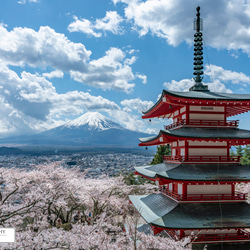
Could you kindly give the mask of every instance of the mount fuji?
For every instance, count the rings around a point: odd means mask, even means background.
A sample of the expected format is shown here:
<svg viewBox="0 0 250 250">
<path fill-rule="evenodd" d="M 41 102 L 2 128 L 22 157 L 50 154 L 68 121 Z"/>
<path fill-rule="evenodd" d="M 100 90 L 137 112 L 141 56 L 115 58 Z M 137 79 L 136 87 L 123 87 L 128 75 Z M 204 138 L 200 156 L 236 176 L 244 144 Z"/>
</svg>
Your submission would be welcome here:
<svg viewBox="0 0 250 250">
<path fill-rule="evenodd" d="M 130 130 L 117 123 L 97 112 L 88 112 L 74 120 L 68 122 L 60 126 L 54 128 L 34 135 L 28 136 L 11 137 L 0 139 L 0 144 L 17 145 L 22 145 L 22 147 L 30 147 L 42 149 L 46 148 L 55 149 L 74 149 L 74 148 L 86 150 L 109 149 L 139 149 L 138 144 L 139 143 L 138 138 L 151 136 L 149 134 Z"/>
<path fill-rule="evenodd" d="M 61 126 L 65 128 L 72 128 L 70 129 L 78 128 L 83 126 L 87 127 L 88 130 L 95 130 L 100 131 L 110 129 L 122 129 L 123 127 L 119 124 L 114 122 L 103 115 L 97 112 L 88 112 L 72 121 L 70 121 Z"/>
</svg>

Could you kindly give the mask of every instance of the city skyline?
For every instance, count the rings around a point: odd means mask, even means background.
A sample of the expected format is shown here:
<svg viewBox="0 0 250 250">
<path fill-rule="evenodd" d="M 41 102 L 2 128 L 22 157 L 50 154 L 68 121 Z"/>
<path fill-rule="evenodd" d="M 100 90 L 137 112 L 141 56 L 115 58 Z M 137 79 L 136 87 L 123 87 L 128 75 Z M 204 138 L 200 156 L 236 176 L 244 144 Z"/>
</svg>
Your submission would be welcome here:
<svg viewBox="0 0 250 250">
<path fill-rule="evenodd" d="M 163 89 L 178 91 L 187 91 L 193 84 L 193 21 L 195 17 L 197 4 L 201 7 L 201 17 L 203 21 L 204 56 L 204 83 L 208 85 L 210 91 L 245 94 L 249 93 L 250 75 L 249 68 L 250 42 L 250 5 L 248 1 L 209 1 L 201 0 L 191 1 L 181 0 L 177 1 L 167 0 L 101 0 L 85 1 L 75 0 L 69 1 L 49 0 L 9 0 L 0 2 L 1 23 L 0 28 L 0 80 L 0 97 L 1 104 L 0 137 L 12 135 L 35 133 L 61 125 L 89 111 L 97 111 L 130 129 L 150 133 L 157 133 L 158 129 L 169 122 L 154 120 L 150 123 L 141 119 L 141 111 L 150 108 L 157 100 Z M 250 116 L 242 114 L 240 128 L 247 128 Z"/>
</svg>

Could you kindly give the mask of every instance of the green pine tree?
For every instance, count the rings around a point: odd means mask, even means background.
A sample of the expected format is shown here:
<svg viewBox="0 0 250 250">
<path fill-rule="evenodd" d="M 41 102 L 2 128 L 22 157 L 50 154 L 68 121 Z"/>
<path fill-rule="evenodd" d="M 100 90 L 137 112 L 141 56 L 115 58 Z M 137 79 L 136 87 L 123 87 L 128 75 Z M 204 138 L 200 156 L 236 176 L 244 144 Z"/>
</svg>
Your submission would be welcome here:
<svg viewBox="0 0 250 250">
<path fill-rule="evenodd" d="M 151 165 L 154 165 L 159 164 L 163 162 L 163 156 L 165 155 L 169 155 L 171 154 L 171 150 L 169 145 L 159 145 L 161 146 L 157 146 L 157 150 L 156 154 L 155 154 L 153 159 L 151 163 Z"/>
<path fill-rule="evenodd" d="M 243 156 L 243 149 L 241 145 L 235 147 L 236 149 L 236 155 L 239 156 Z"/>
<path fill-rule="evenodd" d="M 250 165 L 250 145 L 246 145 L 242 150 L 243 151 L 243 155 L 241 159 L 241 164 L 244 165 Z"/>
</svg>

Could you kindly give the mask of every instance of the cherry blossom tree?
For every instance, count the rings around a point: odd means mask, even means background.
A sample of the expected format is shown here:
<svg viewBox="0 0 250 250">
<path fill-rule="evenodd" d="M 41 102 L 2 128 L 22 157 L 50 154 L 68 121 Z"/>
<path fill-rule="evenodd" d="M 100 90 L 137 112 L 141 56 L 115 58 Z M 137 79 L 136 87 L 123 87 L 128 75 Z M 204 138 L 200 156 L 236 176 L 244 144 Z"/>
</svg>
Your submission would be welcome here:
<svg viewBox="0 0 250 250">
<path fill-rule="evenodd" d="M 132 207 L 129 203 L 128 195 L 137 193 L 139 194 L 154 193 L 156 186 L 151 184 L 137 185 L 126 185 L 122 176 L 111 178 L 104 176 L 94 179 L 86 178 L 86 172 L 82 172 L 76 168 L 66 168 L 62 167 L 60 162 L 54 162 L 35 166 L 30 169 L 7 168 L 1 167 L 0 192 L 0 222 L 2 227 L 12 227 L 16 229 L 16 242 L 1 245 L 1 249 L 146 249 L 147 247 L 161 249 L 171 246 L 172 249 L 182 249 L 186 246 L 186 242 L 175 242 L 166 237 L 153 236 L 131 230 L 124 232 L 122 223 L 115 221 L 115 217 L 122 217 L 127 214 L 133 217 L 135 215 Z"/>
</svg>

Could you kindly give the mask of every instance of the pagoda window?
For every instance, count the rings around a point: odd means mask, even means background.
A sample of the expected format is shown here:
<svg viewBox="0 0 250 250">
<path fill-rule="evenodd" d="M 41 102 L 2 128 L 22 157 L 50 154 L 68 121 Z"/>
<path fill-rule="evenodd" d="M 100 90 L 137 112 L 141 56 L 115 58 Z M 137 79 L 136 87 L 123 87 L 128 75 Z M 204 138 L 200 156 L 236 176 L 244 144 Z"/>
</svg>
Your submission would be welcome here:
<svg viewBox="0 0 250 250">
<path fill-rule="evenodd" d="M 186 111 L 186 106 L 185 106 L 180 109 L 180 113 L 182 113 Z"/>
<path fill-rule="evenodd" d="M 181 156 L 185 156 L 185 148 L 181 148 L 180 153 Z"/>
<path fill-rule="evenodd" d="M 211 106 L 190 106 L 189 109 L 189 119 L 198 120 L 220 120 L 224 121 L 226 116 L 225 111 L 225 107 Z"/>
<path fill-rule="evenodd" d="M 189 156 L 226 156 L 228 155 L 227 150 L 227 148 L 222 148 L 216 147 L 214 148 L 189 148 L 188 151 Z"/>
<path fill-rule="evenodd" d="M 229 147 L 227 144 L 227 142 L 220 142 L 216 141 L 216 142 L 211 141 L 207 142 L 203 141 L 189 141 L 188 144 L 188 155 L 191 156 L 228 156 L 229 151 Z"/>
<path fill-rule="evenodd" d="M 179 114 L 179 110 L 178 110 L 174 112 L 174 116 L 180 115 Z"/>
<path fill-rule="evenodd" d="M 221 184 L 217 185 L 187 185 L 187 193 L 188 195 L 193 194 L 231 194 L 232 187 L 233 186 L 224 184 L 220 185 Z"/>
<path fill-rule="evenodd" d="M 176 154 L 176 149 L 172 148 L 171 152 L 172 150 L 172 156 L 175 156 Z"/>
<path fill-rule="evenodd" d="M 178 194 L 181 195 L 183 194 L 183 184 L 179 183 L 178 184 Z"/>
<path fill-rule="evenodd" d="M 192 119 L 199 120 L 222 120 L 222 122 L 225 118 L 225 114 L 217 114 L 201 113 L 191 113 L 191 111 L 189 117 L 192 121 Z"/>
<path fill-rule="evenodd" d="M 195 111 L 200 111 L 208 113 L 211 112 L 216 112 L 221 113 L 219 112 L 223 113 L 225 112 L 225 108 L 222 106 L 223 107 L 213 106 L 192 106 L 192 104 L 189 108 L 190 112 Z"/>
<path fill-rule="evenodd" d="M 168 188 L 169 188 L 170 191 L 174 190 L 173 189 L 173 185 L 174 184 L 170 183 Z"/>
<path fill-rule="evenodd" d="M 183 114 L 182 116 L 182 120 L 185 120 L 186 118 L 186 114 Z"/>
<path fill-rule="evenodd" d="M 189 146 L 211 146 L 218 147 L 227 146 L 227 142 L 223 141 L 222 142 L 216 141 L 215 142 L 213 141 L 205 142 L 207 141 L 193 141 L 189 140 L 188 143 L 189 141 Z"/>
</svg>

